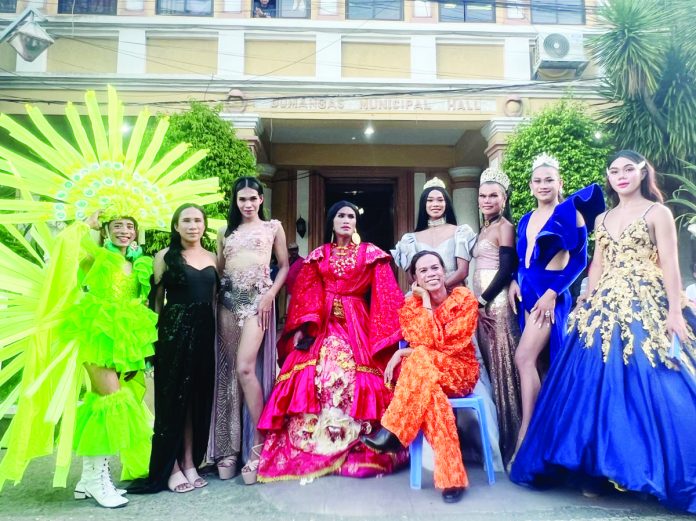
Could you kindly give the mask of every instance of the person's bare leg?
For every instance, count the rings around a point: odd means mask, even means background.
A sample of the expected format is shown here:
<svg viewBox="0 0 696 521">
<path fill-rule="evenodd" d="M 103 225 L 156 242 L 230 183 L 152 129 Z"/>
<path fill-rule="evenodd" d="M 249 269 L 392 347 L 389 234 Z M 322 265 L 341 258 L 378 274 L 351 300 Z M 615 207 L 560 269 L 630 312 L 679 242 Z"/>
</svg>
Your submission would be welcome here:
<svg viewBox="0 0 696 521">
<path fill-rule="evenodd" d="M 258 325 L 256 317 L 250 317 L 244 324 L 240 340 L 237 358 L 237 373 L 244 396 L 245 402 L 248 408 L 255 428 L 263 410 L 263 393 L 261 385 L 256 375 L 256 365 L 258 353 L 265 331 Z M 255 429 L 254 440 L 254 446 L 264 442 L 264 436 Z"/>
<path fill-rule="evenodd" d="M 515 364 L 519 373 L 522 408 L 522 418 L 515 453 L 525 437 L 535 406 L 540 387 L 540 379 L 536 364 L 540 353 L 548 345 L 550 334 L 550 327 L 545 320 L 541 328 L 529 321 L 529 316 L 527 315 L 527 321 L 515 354 Z"/>
<path fill-rule="evenodd" d="M 184 431 L 182 452 L 179 461 L 179 465 L 189 483 L 196 488 L 202 488 L 208 484 L 197 472 L 196 464 L 193 460 L 192 448 L 193 444 L 193 434 L 191 405 L 187 409 L 184 427 Z"/>
<path fill-rule="evenodd" d="M 263 393 L 261 385 L 256 375 L 256 363 L 259 349 L 263 339 L 264 331 L 258 324 L 257 317 L 250 317 L 243 325 L 237 356 L 237 373 L 244 397 L 245 402 L 249 410 L 254 429 L 254 436 L 253 445 L 247 463 L 242 470 L 242 476 L 245 484 L 252 484 L 256 482 L 256 478 L 261 446 L 264 440 L 265 436 L 256 429 L 263 407 Z"/>
</svg>

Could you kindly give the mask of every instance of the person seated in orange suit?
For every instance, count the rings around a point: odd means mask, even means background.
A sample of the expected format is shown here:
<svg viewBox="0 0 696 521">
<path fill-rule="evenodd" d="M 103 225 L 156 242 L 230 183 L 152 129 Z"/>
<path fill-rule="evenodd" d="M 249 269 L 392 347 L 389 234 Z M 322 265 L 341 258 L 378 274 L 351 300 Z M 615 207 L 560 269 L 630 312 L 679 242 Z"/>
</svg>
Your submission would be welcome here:
<svg viewBox="0 0 696 521">
<path fill-rule="evenodd" d="M 373 435 L 360 438 L 365 445 L 378 452 L 392 452 L 410 444 L 421 429 L 434 451 L 434 482 L 436 487 L 443 490 L 443 501 L 450 503 L 459 502 L 469 482 L 463 463 L 453 410 L 448 401 L 448 396 L 464 396 L 472 391 L 479 377 L 479 366 L 472 341 L 478 319 L 478 305 L 475 295 L 466 287 L 455 287 L 449 294 L 445 284 L 445 271 L 443 259 L 433 251 L 421 251 L 414 256 L 410 268 L 414 282 L 411 295 L 400 310 L 400 323 L 403 336 L 410 346 L 395 353 L 386 367 L 384 380 L 391 383 L 396 367 L 402 362 L 392 401 L 381 420 L 382 429 Z"/>
</svg>

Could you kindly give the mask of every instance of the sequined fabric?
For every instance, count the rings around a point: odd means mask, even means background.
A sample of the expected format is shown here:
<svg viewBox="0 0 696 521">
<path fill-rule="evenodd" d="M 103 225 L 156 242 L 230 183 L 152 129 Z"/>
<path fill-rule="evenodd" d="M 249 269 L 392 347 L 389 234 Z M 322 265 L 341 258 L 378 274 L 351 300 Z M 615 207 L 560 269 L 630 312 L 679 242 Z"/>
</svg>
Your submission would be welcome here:
<svg viewBox="0 0 696 521">
<path fill-rule="evenodd" d="M 193 462 L 199 466 L 204 459 L 208 442 L 214 378 L 214 346 L 215 326 L 212 304 L 212 299 L 217 279 L 215 269 L 210 267 L 200 271 L 186 265 L 185 270 L 185 283 L 176 282 L 165 272 L 162 282 L 169 300 L 161 312 L 158 327 L 159 336 L 155 354 L 155 423 L 148 480 L 135 482 L 128 490 L 134 493 L 151 493 L 166 489 L 168 479 L 175 461 L 182 449 L 186 412 L 189 408 L 191 412 Z M 207 301 L 200 302 L 201 295 L 207 295 Z"/>
<path fill-rule="evenodd" d="M 280 226 L 279 220 L 270 220 L 252 228 L 237 229 L 225 239 L 223 252 L 225 266 L 220 285 L 217 324 L 215 394 L 214 400 L 210 440 L 208 450 L 208 461 L 214 462 L 226 457 L 241 455 L 240 460 L 247 460 L 252 442 L 254 427 L 248 409 L 244 403 L 241 387 L 236 374 L 238 349 L 245 320 L 256 317 L 259 301 L 272 285 L 269 268 L 275 236 Z M 276 336 L 275 313 L 272 313 L 272 321 L 265 334 L 257 355 L 256 375 L 261 385 L 265 401 L 269 397 L 275 381 L 276 363 Z"/>
<path fill-rule="evenodd" d="M 602 225 L 595 234 L 597 242 L 603 249 L 603 273 L 596 288 L 584 304 L 571 316 L 570 327 L 576 327 L 583 342 L 588 346 L 600 346 L 605 362 L 611 349 L 617 349 L 611 344 L 613 332 L 618 328 L 623 344 L 623 362 L 628 365 L 635 351 L 640 348 L 653 366 L 661 364 L 671 369 L 678 369 L 676 364 L 669 354 L 671 342 L 665 327 L 668 308 L 662 273 L 659 267 L 656 246 L 652 244 L 645 219 L 639 219 L 628 226 L 616 241 Z M 696 343 L 687 341 L 683 343 L 680 359 L 681 366 L 695 375 Z M 688 300 L 682 294 L 682 307 L 688 306 Z M 692 339 L 695 333 L 687 323 Z"/>
<path fill-rule="evenodd" d="M 374 454 L 358 442 L 358 435 L 376 426 L 391 398 L 391 391 L 384 385 L 382 372 L 401 335 L 398 323 L 398 309 L 404 300 L 389 266 L 389 257 L 373 244 L 363 243 L 357 248 L 352 248 L 343 255 L 334 256 L 332 246 L 328 244 L 310 253 L 297 279 L 284 331 L 277 347 L 283 365 L 272 394 L 259 421 L 259 428 L 268 432 L 260 460 L 259 478 L 262 482 L 315 477 L 331 473 L 357 477 L 372 476 L 390 472 L 406 460 L 407 451 L 395 456 Z M 291 339 L 299 328 L 316 339 L 307 351 L 295 350 Z"/>
<path fill-rule="evenodd" d="M 558 483 L 570 473 L 577 474 L 578 483 L 586 476 L 607 478 L 626 490 L 654 496 L 667 507 L 696 513 L 696 385 L 693 369 L 696 358 L 696 309 L 683 299 L 681 311 L 688 329 L 678 357 L 668 351 L 666 323 L 668 306 L 656 249 L 650 238 L 648 223 L 641 219 L 630 224 L 619 237 L 613 239 L 602 225 L 595 236 L 602 250 L 602 273 L 595 289 L 586 302 L 573 316 L 566 343 L 543 384 L 527 434 L 514 461 L 510 475 L 512 481 L 531 486 Z"/>
<path fill-rule="evenodd" d="M 492 383 L 500 434 L 500 445 L 503 461 L 507 464 L 514 452 L 518 433 L 521 423 L 521 403 L 519 375 L 514 363 L 514 356 L 520 337 L 519 324 L 508 303 L 506 286 L 486 307 L 486 314 L 493 320 L 493 330 L 478 324 L 477 337 L 482 356 Z M 497 273 L 498 265 L 498 247 L 489 241 L 481 238 L 477 243 L 474 253 L 476 260 L 476 269 L 472 278 L 474 294 L 478 297 L 485 291 Z"/>
<path fill-rule="evenodd" d="M 434 483 L 437 488 L 463 487 L 468 486 L 468 479 L 464 468 L 453 410 L 448 401 L 448 396 L 460 396 L 468 394 L 472 391 L 479 377 L 479 365 L 476 359 L 472 339 L 477 323 L 478 305 L 471 291 L 465 288 L 455 288 L 451 295 L 432 314 L 422 307 L 422 300 L 412 297 L 408 298 L 400 313 L 400 321 L 404 337 L 414 352 L 403 360 L 393 399 L 382 419 L 382 425 L 397 436 L 404 446 L 408 446 L 421 429 L 433 449 L 435 456 Z"/>
<path fill-rule="evenodd" d="M 256 314 L 259 301 L 272 285 L 272 281 L 270 277 L 270 261 L 275 235 L 280 225 L 278 220 L 270 220 L 252 229 L 236 230 L 225 238 L 223 253 L 225 264 L 220 289 L 220 299 L 225 308 L 234 313 L 237 317 L 240 328 L 246 319 Z"/>
</svg>

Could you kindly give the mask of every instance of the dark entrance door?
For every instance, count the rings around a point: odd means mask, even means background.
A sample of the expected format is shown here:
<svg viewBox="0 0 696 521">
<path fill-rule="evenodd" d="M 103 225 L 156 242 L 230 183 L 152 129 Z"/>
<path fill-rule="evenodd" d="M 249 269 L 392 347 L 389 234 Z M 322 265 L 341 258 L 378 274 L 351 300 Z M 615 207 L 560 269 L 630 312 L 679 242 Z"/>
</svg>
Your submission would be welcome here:
<svg viewBox="0 0 696 521">
<path fill-rule="evenodd" d="M 338 180 L 328 179 L 325 188 L 325 210 L 329 209 L 336 201 L 345 200 L 352 202 L 362 210 L 362 214 L 358 216 L 358 230 L 363 241 L 374 243 L 383 250 L 387 251 L 394 246 L 394 198 L 395 184 L 389 181 L 381 182 L 371 182 L 367 179 L 353 180 L 348 181 L 344 179 Z"/>
</svg>

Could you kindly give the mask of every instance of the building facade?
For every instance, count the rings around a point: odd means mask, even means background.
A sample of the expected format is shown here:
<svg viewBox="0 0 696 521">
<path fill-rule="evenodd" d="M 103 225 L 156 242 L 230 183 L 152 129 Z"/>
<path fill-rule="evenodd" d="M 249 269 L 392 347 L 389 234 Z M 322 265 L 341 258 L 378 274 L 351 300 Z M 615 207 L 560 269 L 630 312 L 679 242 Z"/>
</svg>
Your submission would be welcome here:
<svg viewBox="0 0 696 521">
<path fill-rule="evenodd" d="M 364 209 L 363 230 L 365 237 L 386 248 L 414 226 L 418 198 L 424 182 L 434 175 L 446 180 L 460 221 L 478 227 L 476 197 L 479 173 L 488 166 L 500 164 L 507 136 L 522 120 L 572 90 L 575 98 L 597 102 L 597 68 L 587 61 L 585 45 L 599 7 L 596 0 L 443 0 L 438 2 L 413 0 L 0 0 L 0 28 L 10 23 L 28 6 L 46 16 L 40 24 L 56 41 L 33 62 L 26 62 L 6 43 L 0 44 L 0 112 L 24 114 L 24 102 L 31 101 L 48 114 L 62 112 L 66 100 L 80 101 L 84 89 L 103 91 L 108 83 L 116 86 L 132 114 L 146 104 L 158 111 L 184 110 L 191 99 L 223 103 L 222 117 L 230 121 L 256 154 L 261 175 L 268 186 L 273 216 L 284 222 L 289 240 L 299 242 L 302 254 L 320 243 L 324 209 L 336 199 L 351 199 Z M 307 223 L 307 234 L 296 234 L 296 222 L 301 216 Z"/>
</svg>

